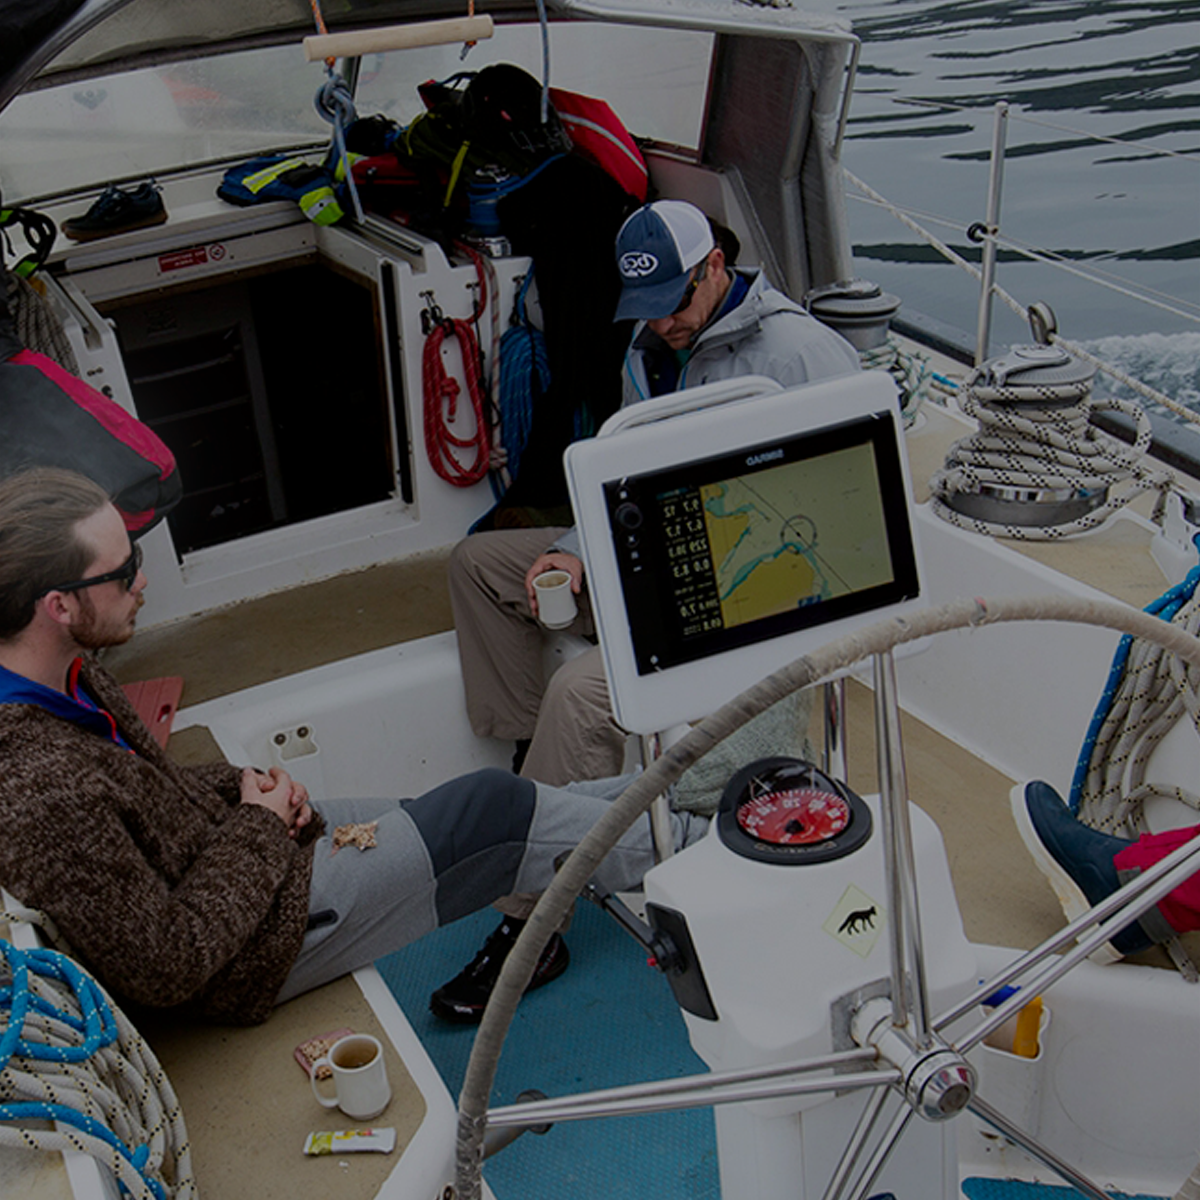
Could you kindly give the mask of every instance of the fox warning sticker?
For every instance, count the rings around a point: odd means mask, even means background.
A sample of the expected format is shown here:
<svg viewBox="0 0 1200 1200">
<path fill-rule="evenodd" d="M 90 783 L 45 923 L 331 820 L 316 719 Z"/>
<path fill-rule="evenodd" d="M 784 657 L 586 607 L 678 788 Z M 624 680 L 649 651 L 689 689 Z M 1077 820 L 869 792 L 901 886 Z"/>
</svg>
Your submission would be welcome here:
<svg viewBox="0 0 1200 1200">
<path fill-rule="evenodd" d="M 865 959 L 874 947 L 882 931 L 887 911 L 858 887 L 851 885 L 844 892 L 822 927 L 824 931 Z"/>
</svg>

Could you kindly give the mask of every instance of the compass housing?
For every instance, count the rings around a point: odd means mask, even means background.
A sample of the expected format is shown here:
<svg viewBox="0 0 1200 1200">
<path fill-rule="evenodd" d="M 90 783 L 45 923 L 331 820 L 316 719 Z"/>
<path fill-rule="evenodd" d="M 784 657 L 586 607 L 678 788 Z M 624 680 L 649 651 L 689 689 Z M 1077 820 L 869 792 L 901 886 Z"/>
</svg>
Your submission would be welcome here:
<svg viewBox="0 0 1200 1200">
<path fill-rule="evenodd" d="M 725 845 L 735 853 L 758 862 L 791 866 L 826 862 L 851 854 L 869 839 L 872 829 L 871 810 L 847 785 L 828 776 L 812 764 L 798 758 L 779 756 L 756 760 L 737 772 L 726 786 L 717 813 L 717 833 Z"/>
</svg>

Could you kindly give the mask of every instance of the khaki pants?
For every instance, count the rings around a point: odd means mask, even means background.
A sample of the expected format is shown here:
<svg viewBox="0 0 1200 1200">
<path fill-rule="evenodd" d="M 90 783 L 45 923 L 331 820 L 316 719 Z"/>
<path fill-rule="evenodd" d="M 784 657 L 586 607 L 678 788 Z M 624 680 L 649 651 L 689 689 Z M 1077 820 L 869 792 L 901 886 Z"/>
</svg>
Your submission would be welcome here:
<svg viewBox="0 0 1200 1200">
<path fill-rule="evenodd" d="M 546 633 L 530 609 L 523 581 L 532 562 L 566 532 L 562 527 L 497 531 L 472 535 L 456 545 L 449 563 L 449 587 L 458 640 L 468 715 L 473 731 L 480 736 L 532 741 L 521 774 L 558 787 L 573 781 L 606 778 L 621 773 L 627 734 L 614 720 L 599 650 L 593 649 L 566 663 L 547 682 L 544 676 L 543 646 Z M 586 591 L 578 597 L 580 612 L 568 632 L 591 638 L 594 630 Z"/>
</svg>

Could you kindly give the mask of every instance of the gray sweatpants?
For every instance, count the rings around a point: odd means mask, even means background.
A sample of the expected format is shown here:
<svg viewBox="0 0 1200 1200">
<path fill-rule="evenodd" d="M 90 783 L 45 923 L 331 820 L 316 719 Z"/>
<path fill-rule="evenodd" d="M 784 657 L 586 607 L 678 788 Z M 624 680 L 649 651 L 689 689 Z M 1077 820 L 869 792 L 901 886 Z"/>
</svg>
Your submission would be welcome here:
<svg viewBox="0 0 1200 1200">
<path fill-rule="evenodd" d="M 555 860 L 578 843 L 633 777 L 625 776 L 555 789 L 491 767 L 453 780 L 413 800 L 334 800 L 313 804 L 326 821 L 326 831 L 316 844 L 310 898 L 310 926 L 299 955 L 276 1002 L 282 1002 L 389 954 L 436 928 L 478 910 L 509 894 L 541 892 L 553 878 Z M 648 819 L 641 817 L 599 867 L 594 881 L 606 892 L 635 889 L 655 859 Z M 375 848 L 333 847 L 332 834 L 339 824 L 377 820 Z M 705 833 L 709 821 L 686 813 L 673 814 L 676 847 L 689 845 Z M 446 964 L 451 974 L 459 964 Z"/>
<path fill-rule="evenodd" d="M 567 531 L 561 527 L 496 531 L 472 535 L 457 544 L 450 558 L 448 581 L 458 641 L 468 716 L 477 736 L 532 740 L 521 774 L 544 783 L 563 785 L 572 780 L 608 778 L 622 770 L 627 733 L 614 720 L 599 649 L 593 648 L 562 666 L 546 683 L 543 672 L 543 640 L 546 634 L 529 607 L 523 578 L 535 559 Z M 568 631 L 590 637 L 594 631 L 586 590 L 579 598 L 579 614 Z"/>
</svg>

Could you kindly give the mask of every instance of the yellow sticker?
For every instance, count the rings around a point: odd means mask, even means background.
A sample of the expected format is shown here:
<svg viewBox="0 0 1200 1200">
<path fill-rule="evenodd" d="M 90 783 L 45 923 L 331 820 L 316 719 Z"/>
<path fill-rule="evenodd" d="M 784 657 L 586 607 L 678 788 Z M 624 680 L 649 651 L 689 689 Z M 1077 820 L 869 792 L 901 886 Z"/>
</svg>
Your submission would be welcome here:
<svg viewBox="0 0 1200 1200">
<path fill-rule="evenodd" d="M 868 956 L 878 940 L 883 928 L 886 912 L 878 903 L 856 886 L 850 885 L 844 892 L 823 926 L 823 930 L 863 958 Z"/>
</svg>

